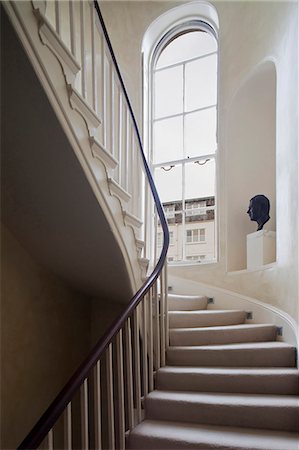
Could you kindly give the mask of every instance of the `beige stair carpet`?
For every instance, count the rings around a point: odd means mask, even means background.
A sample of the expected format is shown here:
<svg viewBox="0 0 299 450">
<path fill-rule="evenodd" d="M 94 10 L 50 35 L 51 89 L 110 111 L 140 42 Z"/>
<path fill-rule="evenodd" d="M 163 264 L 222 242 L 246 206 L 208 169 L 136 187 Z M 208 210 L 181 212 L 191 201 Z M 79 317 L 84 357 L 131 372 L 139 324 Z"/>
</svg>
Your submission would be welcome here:
<svg viewBox="0 0 299 450">
<path fill-rule="evenodd" d="M 294 346 L 276 340 L 277 328 L 272 324 L 253 324 L 246 320 L 246 311 L 209 309 L 208 298 L 201 296 L 169 295 L 169 305 L 170 345 L 167 352 L 167 365 L 157 370 L 155 384 L 156 390 L 148 394 L 144 400 L 145 420 L 134 429 L 127 438 L 127 449 L 240 449 L 299 450 L 299 373 L 296 367 L 296 350 Z"/>
</svg>

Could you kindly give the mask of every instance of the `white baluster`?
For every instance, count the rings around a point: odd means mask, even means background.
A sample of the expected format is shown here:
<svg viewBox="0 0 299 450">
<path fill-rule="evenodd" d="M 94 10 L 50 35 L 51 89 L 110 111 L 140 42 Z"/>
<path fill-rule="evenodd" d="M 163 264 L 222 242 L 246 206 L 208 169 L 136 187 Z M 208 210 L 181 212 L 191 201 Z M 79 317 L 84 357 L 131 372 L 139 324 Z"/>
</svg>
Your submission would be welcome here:
<svg viewBox="0 0 299 450">
<path fill-rule="evenodd" d="M 162 271 L 160 275 L 160 313 L 161 311 L 160 320 L 160 329 L 161 349 L 161 367 L 165 366 L 165 282 L 164 271 L 162 268 Z"/>
<path fill-rule="evenodd" d="M 118 416 L 118 423 L 119 431 L 118 435 L 119 439 L 119 450 L 125 450 L 125 422 L 124 399 L 124 395 L 123 360 L 123 349 L 122 334 L 122 330 L 120 330 L 116 337 L 116 351 L 117 373 L 118 400 L 118 410 L 117 408 Z"/>
<path fill-rule="evenodd" d="M 131 322 L 129 317 L 125 324 L 125 334 L 126 356 L 126 377 L 127 395 L 128 405 L 127 403 L 128 411 L 128 419 L 129 429 L 132 430 L 134 426 L 134 415 L 133 392 L 133 383 L 132 360 L 132 351 L 131 328 Z"/>
<path fill-rule="evenodd" d="M 101 104 L 102 124 L 103 134 L 102 138 L 104 147 L 106 148 L 107 143 L 106 128 L 106 116 L 107 118 L 106 109 L 106 98 L 107 94 L 106 89 L 106 81 L 105 60 L 105 45 L 104 38 L 102 35 L 101 48 L 101 91 L 99 95 L 100 95 L 101 99 Z"/>
<path fill-rule="evenodd" d="M 76 57 L 76 26 L 75 15 L 74 0 L 69 0 L 69 9 L 70 29 L 70 39 L 71 51 L 74 57 Z"/>
<path fill-rule="evenodd" d="M 156 372 L 160 367 L 160 330 L 159 321 L 160 323 L 159 316 L 159 299 L 157 287 L 157 281 L 154 286 L 154 290 L 155 312 L 155 366 Z"/>
<path fill-rule="evenodd" d="M 111 108 L 110 113 L 111 111 L 110 124 L 110 151 L 113 156 L 115 156 L 115 130 L 117 126 L 115 122 L 115 98 L 117 89 L 116 84 L 114 71 L 113 66 L 110 62 L 110 75 L 111 81 L 110 85 L 111 95 Z"/>
<path fill-rule="evenodd" d="M 95 9 L 93 4 L 91 4 L 90 7 L 91 14 L 90 18 L 91 24 L 91 65 L 92 87 L 92 104 L 93 108 L 97 113 L 97 93 L 96 72 L 96 45 L 95 41 L 96 37 L 95 20 Z"/>
<path fill-rule="evenodd" d="M 81 92 L 83 97 L 86 98 L 86 69 L 85 48 L 85 20 L 84 1 L 82 0 L 80 2 L 80 33 L 81 55 Z"/>
<path fill-rule="evenodd" d="M 54 441 L 53 434 L 53 429 L 52 429 L 48 432 L 47 436 L 46 441 L 47 450 L 53 450 L 54 447 L 53 446 Z"/>
<path fill-rule="evenodd" d="M 141 390 L 140 367 L 140 361 L 139 338 L 139 320 L 138 307 L 134 309 L 134 314 L 133 318 L 134 322 L 134 359 L 134 386 L 135 396 L 137 415 L 137 423 L 141 422 Z"/>
<path fill-rule="evenodd" d="M 56 31 L 59 36 L 61 33 L 61 17 L 60 4 L 59 0 L 55 0 L 55 21 Z"/>
<path fill-rule="evenodd" d="M 153 317 L 152 300 L 153 302 L 152 287 L 149 292 L 148 302 L 149 304 L 149 319 L 148 323 L 149 327 L 149 346 L 148 351 L 149 363 L 148 361 L 149 367 L 149 389 L 150 393 L 152 391 L 154 387 L 154 383 L 153 362 Z"/>
<path fill-rule="evenodd" d="M 106 364 L 107 386 L 107 409 L 108 431 L 108 436 L 109 450 L 115 450 L 115 437 L 114 414 L 114 407 L 113 384 L 113 378 L 112 355 L 112 344 L 109 345 L 106 351 Z"/>
<path fill-rule="evenodd" d="M 100 365 L 100 361 L 98 361 L 95 367 L 94 376 L 94 409 L 95 431 L 95 450 L 101 450 L 102 448 L 101 435 L 101 386 Z"/>
<path fill-rule="evenodd" d="M 127 104 L 125 102 L 124 121 L 124 165 L 125 169 L 124 176 L 124 188 L 127 192 L 128 190 L 129 170 L 129 116 Z"/>
<path fill-rule="evenodd" d="M 72 408 L 71 401 L 67 406 L 64 412 L 64 448 L 67 450 L 71 450 L 72 448 Z"/>
<path fill-rule="evenodd" d="M 165 335 L 166 351 L 169 347 L 169 323 L 168 304 L 168 269 L 167 260 L 166 260 L 164 265 L 165 279 Z"/>
<path fill-rule="evenodd" d="M 81 446 L 82 450 L 88 450 L 89 445 L 88 424 L 88 383 L 87 379 L 85 379 L 80 389 L 80 393 L 81 413 Z"/>
<path fill-rule="evenodd" d="M 147 356 L 148 358 L 147 349 L 147 308 L 148 296 L 146 295 L 142 302 L 143 320 L 142 340 L 143 360 L 143 392 L 144 398 L 148 393 L 148 363 Z"/>
</svg>

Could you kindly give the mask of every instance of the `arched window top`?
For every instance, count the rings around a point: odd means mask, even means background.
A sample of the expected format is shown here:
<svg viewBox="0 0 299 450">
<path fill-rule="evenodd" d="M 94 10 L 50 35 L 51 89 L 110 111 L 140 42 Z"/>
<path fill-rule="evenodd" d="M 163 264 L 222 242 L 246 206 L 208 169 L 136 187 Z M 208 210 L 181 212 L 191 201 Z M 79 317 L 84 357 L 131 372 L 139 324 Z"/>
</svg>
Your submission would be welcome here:
<svg viewBox="0 0 299 450">
<path fill-rule="evenodd" d="M 189 31 L 200 27 L 200 26 L 209 28 L 211 33 L 217 38 L 219 26 L 218 14 L 214 6 L 207 2 L 199 1 L 195 1 L 171 9 L 160 16 L 149 26 L 144 36 L 142 46 L 142 51 L 144 55 L 145 64 L 147 65 L 152 57 L 157 45 L 168 34 L 176 35 L 184 30 Z M 172 39 L 169 35 L 168 38 Z"/>
<path fill-rule="evenodd" d="M 166 66 L 177 64 L 184 61 L 203 56 L 204 55 L 217 52 L 217 43 L 214 36 L 200 29 L 190 31 L 189 29 L 182 34 L 167 42 L 162 52 L 159 53 L 155 66 L 156 69 L 160 69 Z"/>
</svg>

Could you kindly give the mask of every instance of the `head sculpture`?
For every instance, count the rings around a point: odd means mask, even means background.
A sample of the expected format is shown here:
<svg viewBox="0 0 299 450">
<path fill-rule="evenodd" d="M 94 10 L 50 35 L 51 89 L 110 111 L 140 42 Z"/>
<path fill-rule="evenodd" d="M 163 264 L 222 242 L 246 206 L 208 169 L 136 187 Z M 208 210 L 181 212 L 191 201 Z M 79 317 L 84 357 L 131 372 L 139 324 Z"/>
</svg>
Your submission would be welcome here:
<svg viewBox="0 0 299 450">
<path fill-rule="evenodd" d="M 265 196 L 261 194 L 257 195 L 250 199 L 249 207 L 248 208 L 247 213 L 252 221 L 256 221 L 258 225 L 257 231 L 262 230 L 264 225 L 270 218 L 269 214 L 270 208 L 270 204 L 269 199 Z"/>
</svg>

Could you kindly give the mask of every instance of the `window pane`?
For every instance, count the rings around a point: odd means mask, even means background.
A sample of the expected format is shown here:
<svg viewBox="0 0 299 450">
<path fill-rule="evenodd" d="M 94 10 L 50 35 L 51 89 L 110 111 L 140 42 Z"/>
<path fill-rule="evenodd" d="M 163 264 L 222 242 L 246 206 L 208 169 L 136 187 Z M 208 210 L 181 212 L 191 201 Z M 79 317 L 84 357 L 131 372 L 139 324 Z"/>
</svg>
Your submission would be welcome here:
<svg viewBox="0 0 299 450">
<path fill-rule="evenodd" d="M 217 55 L 212 55 L 186 64 L 185 81 L 186 79 L 185 94 L 185 107 L 186 111 L 189 111 L 211 105 L 215 105 L 217 100 Z"/>
<path fill-rule="evenodd" d="M 196 163 L 190 163 L 186 164 L 185 169 L 185 177 L 186 181 L 185 186 L 185 192 L 186 200 L 191 199 L 207 197 L 215 195 L 215 159 L 207 161 L 204 165 L 200 165 Z"/>
<path fill-rule="evenodd" d="M 179 165 L 172 168 L 168 171 L 166 171 L 161 168 L 155 168 L 155 179 L 158 192 L 162 203 L 173 201 L 182 200 L 182 166 Z M 169 166 L 165 166 L 165 170 L 169 168 Z"/>
<path fill-rule="evenodd" d="M 155 108 L 154 117 L 157 118 L 175 114 L 183 112 L 183 70 L 182 66 L 177 67 L 161 71 L 156 73 L 154 78 L 155 88 L 154 90 L 155 94 Z"/>
<path fill-rule="evenodd" d="M 154 126 L 153 163 L 159 163 L 165 161 L 169 161 L 183 158 L 183 118 L 182 116 L 155 122 Z"/>
<path fill-rule="evenodd" d="M 183 34 L 175 39 L 164 49 L 159 58 L 156 67 L 158 68 L 173 64 L 205 54 L 217 51 L 217 42 L 213 36 L 203 31 L 196 31 Z"/>
<path fill-rule="evenodd" d="M 191 157 L 214 153 L 217 147 L 216 138 L 216 108 L 217 107 L 189 114 L 185 116 L 185 153 L 187 157 Z"/>
</svg>

